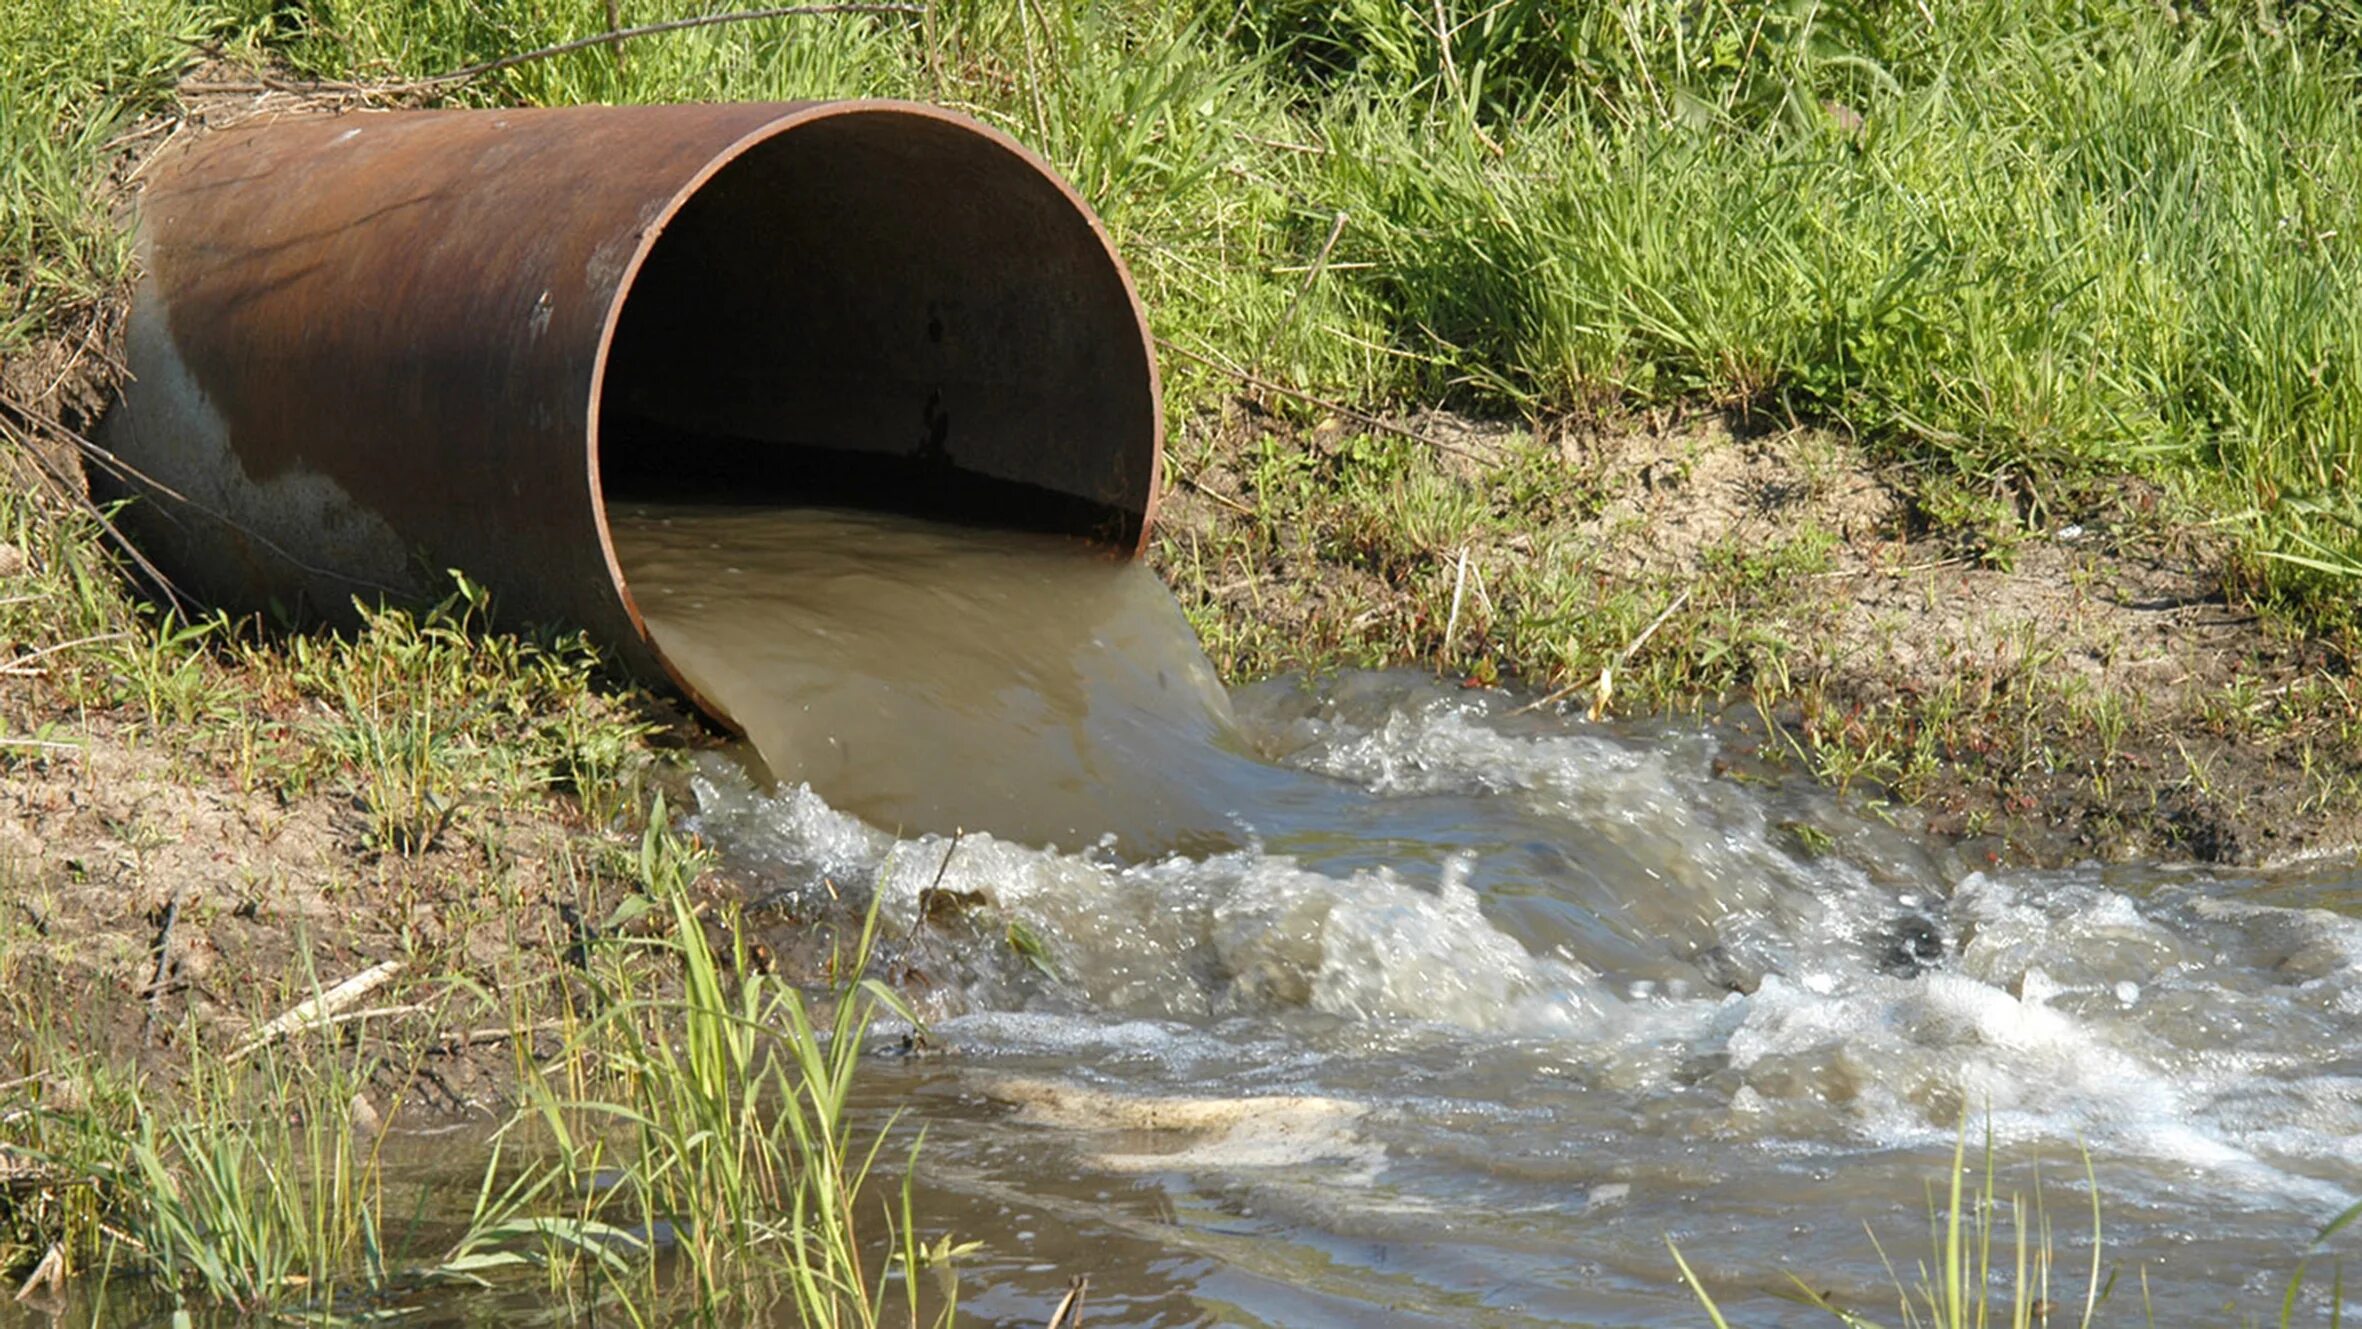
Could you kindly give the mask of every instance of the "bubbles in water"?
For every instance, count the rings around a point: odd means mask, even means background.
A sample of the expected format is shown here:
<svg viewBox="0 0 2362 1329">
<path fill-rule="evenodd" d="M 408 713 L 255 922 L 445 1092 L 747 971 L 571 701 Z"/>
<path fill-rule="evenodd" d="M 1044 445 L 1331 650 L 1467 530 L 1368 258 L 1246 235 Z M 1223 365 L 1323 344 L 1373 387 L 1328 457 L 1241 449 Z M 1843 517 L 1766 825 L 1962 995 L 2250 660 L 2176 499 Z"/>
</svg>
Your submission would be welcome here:
<svg viewBox="0 0 2362 1329">
<path fill-rule="evenodd" d="M 1075 1137 L 1068 1163 L 1089 1176 L 1185 1175 L 1225 1215 L 1350 1260 L 1352 1232 L 1411 1255 L 1408 1278 L 1444 1289 L 1555 1288 L 1593 1319 L 1663 1294 L 1661 1234 L 1716 1215 L 1714 1248 L 1727 1264 L 1796 1258 L 1879 1285 L 1853 1219 L 1916 1214 L 1930 1166 L 1947 1163 L 1964 1115 L 2006 1150 L 2045 1150 L 2059 1176 L 2079 1177 L 2087 1148 L 2112 1208 L 2111 1243 L 2173 1240 L 2177 1272 L 2211 1285 L 2204 1307 L 2362 1191 L 2362 922 L 2240 899 L 2242 883 L 2181 871 L 1975 872 L 1899 827 L 1842 813 L 1823 792 L 1718 779 L 1708 735 L 1660 727 L 1620 731 L 1535 715 L 1407 675 L 1359 674 L 1245 690 L 1231 713 L 1207 695 L 1195 651 L 1132 670 L 1142 635 L 1095 609 L 1040 624 L 1004 613 L 999 646 L 962 668 L 1028 680 L 1029 701 L 966 676 L 925 724 L 1016 725 L 1021 742 L 893 735 L 896 695 L 797 685 L 790 720 L 851 695 L 883 717 L 773 789 L 712 758 L 697 776 L 698 828 L 791 889 L 875 886 L 901 962 L 928 974 L 922 998 L 966 1093 L 1018 1114 L 929 1138 L 1007 1185 L 1046 1185 L 1000 1163 L 1002 1130 Z M 848 814 L 930 797 L 997 816 L 1003 786 L 1038 784 L 1067 804 L 1021 829 L 896 837 Z M 829 616 L 829 651 L 798 670 L 914 655 Z M 1176 777 L 1106 798 L 1082 775 L 1103 758 Z M 1464 1224 L 1449 1255 L 1434 1253 L 1434 1213 Z M 1034 653 L 1095 658 L 1065 676 Z M 888 637 L 931 615 L 906 608 L 889 616 Z M 1101 730 L 1104 697 L 1133 719 Z M 1795 1223 L 1799 1204 L 1846 1221 Z M 815 795 L 833 768 L 849 797 Z M 810 737 L 782 721 L 783 751 Z"/>
</svg>

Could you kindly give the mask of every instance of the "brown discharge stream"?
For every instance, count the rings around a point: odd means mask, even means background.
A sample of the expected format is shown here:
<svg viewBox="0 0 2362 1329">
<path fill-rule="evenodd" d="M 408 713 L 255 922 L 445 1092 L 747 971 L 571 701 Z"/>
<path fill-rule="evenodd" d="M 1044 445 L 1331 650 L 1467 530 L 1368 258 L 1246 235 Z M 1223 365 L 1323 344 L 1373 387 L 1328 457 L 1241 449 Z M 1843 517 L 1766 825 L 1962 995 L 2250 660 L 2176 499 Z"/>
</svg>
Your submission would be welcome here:
<svg viewBox="0 0 2362 1329">
<path fill-rule="evenodd" d="M 2347 863 L 2273 880 L 2164 865 L 2001 870 L 1802 780 L 1730 778 L 1716 731 L 1673 722 L 1593 723 L 1416 674 L 1351 671 L 1224 691 L 1154 575 L 1076 541 L 837 510 L 616 507 L 610 511 L 620 558 L 657 640 L 697 688 L 736 717 L 773 782 L 717 755 L 697 763 L 691 827 L 791 897 L 863 883 L 876 895 L 891 962 L 931 976 L 920 1003 L 941 1056 L 875 1068 L 859 1111 L 872 1126 L 908 1112 L 928 1130 L 917 1183 L 928 1220 L 983 1244 L 964 1272 L 966 1323 L 1040 1323 L 1077 1272 L 1092 1276 L 1092 1324 L 1695 1326 L 1701 1317 L 1670 1266 L 1668 1236 L 1697 1262 L 1735 1324 L 1828 1324 L 1792 1299 L 1791 1272 L 1875 1319 L 1892 1311 L 1894 1280 L 1866 1225 L 1908 1271 L 1968 1113 L 2014 1194 L 2034 1176 L 2054 1214 L 2087 1213 L 2086 1161 L 2107 1211 L 2102 1280 L 2120 1273 L 2160 1324 L 2266 1321 L 2310 1237 L 2362 1192 L 2362 884 Z M 2090 1268 L 2090 1230 L 2058 1222 L 2058 1270 Z M 2074 1305 L 2085 1285 L 2061 1272 L 2050 1294 Z M 938 888 L 970 903 L 948 918 L 928 904 Z M 2336 1293 L 2306 1293 L 2314 1324 Z"/>
<path fill-rule="evenodd" d="M 608 515 L 618 555 L 653 637 L 697 690 L 730 713 L 770 774 L 782 784 L 807 784 L 833 806 L 907 834 L 980 830 L 1032 844 L 1083 848 L 1109 839 L 1129 853 L 1235 845 L 1230 791 L 1253 784 L 1261 766 L 1245 757 L 1223 689 L 1178 607 L 1148 568 L 1072 538 L 948 525 L 877 512 L 816 508 L 612 505 Z"/>
</svg>

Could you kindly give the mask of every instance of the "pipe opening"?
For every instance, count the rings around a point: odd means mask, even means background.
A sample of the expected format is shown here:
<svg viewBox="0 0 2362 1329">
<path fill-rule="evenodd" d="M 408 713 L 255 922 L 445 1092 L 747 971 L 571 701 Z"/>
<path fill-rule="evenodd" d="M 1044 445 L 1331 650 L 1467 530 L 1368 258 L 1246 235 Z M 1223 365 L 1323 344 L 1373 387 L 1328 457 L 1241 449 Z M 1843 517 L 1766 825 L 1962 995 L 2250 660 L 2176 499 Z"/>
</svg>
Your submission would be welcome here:
<svg viewBox="0 0 2362 1329">
<path fill-rule="evenodd" d="M 682 201 L 627 286 L 597 393 L 597 463 L 606 500 L 807 504 L 880 509 L 970 523 L 1090 536 L 1129 551 L 1138 547 L 1150 507 L 1159 432 L 1154 374 L 1130 284 L 1081 202 L 1043 166 L 1001 136 L 919 107 L 872 103 L 832 107 L 787 121 L 737 154 Z"/>
</svg>

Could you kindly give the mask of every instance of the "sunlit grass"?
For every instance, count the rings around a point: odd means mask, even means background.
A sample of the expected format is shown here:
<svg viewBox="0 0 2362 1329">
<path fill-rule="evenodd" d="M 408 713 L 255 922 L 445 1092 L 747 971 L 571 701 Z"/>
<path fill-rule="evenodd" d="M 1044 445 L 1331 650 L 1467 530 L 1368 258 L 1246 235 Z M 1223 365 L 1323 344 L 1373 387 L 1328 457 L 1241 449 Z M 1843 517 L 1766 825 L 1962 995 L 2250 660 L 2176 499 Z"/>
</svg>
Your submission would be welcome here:
<svg viewBox="0 0 2362 1329">
<path fill-rule="evenodd" d="M 1792 1299 L 1821 1310 L 1849 1329 L 1982 1329 L 2091 1328 L 2117 1293 L 2118 1271 L 2107 1267 L 2101 1183 L 2088 1153 L 2084 1155 L 2082 1174 L 2089 1200 L 2089 1263 L 2075 1270 L 2062 1267 L 2038 1172 L 2031 1192 L 2001 1194 L 2000 1165 L 1994 1142 L 1987 1137 L 1980 1162 L 1968 1154 L 1968 1119 L 1964 1113 L 1951 1163 L 1929 1192 L 1927 1249 L 1920 1255 L 1869 1230 L 1865 1235 L 1891 1280 L 1897 1308 L 1894 1321 L 1874 1318 L 1862 1309 L 1837 1305 L 1802 1278 L 1791 1273 Z M 2362 1218 L 2362 1204 L 2355 1204 L 2324 1225 L 2289 1272 L 2276 1323 L 2282 1329 L 2291 1327 L 2313 1260 L 2333 1237 Z M 1729 1325 L 1712 1292 L 1671 1238 L 1667 1247 L 1681 1281 L 1717 1329 Z M 2342 1260 L 2332 1278 L 2331 1324 L 2342 1323 L 2344 1287 Z M 2144 1271 L 2139 1322 L 2154 1325 Z M 2135 1312 L 2129 1307 L 2117 1307 L 2117 1322 L 2133 1323 Z"/>
<path fill-rule="evenodd" d="M 1 1103 L 0 1257 L 20 1271 L 54 1248 L 69 1271 L 102 1270 L 124 1290 L 194 1307 L 313 1319 L 407 1304 L 456 1278 L 513 1289 L 520 1274 L 650 1319 L 661 1305 L 708 1316 L 787 1304 L 802 1325 L 948 1323 L 956 1290 L 949 1268 L 963 1248 L 946 1236 L 924 1242 L 909 1191 L 873 1184 L 892 1130 L 857 1134 L 848 1100 L 871 1020 L 900 1001 L 863 974 L 873 930 L 850 943 L 835 988 L 811 994 L 761 971 L 732 917 L 707 915 L 693 893 L 703 852 L 668 828 L 660 802 L 639 843 L 629 892 L 588 957 L 588 1003 L 572 1007 L 562 984 L 508 1007 L 518 1045 L 553 1023 L 565 1031 L 555 1053 L 522 1064 L 525 1097 L 506 1126 L 465 1137 L 481 1176 L 471 1204 L 397 1173 L 386 1160 L 387 1120 L 438 1033 L 346 1040 L 325 1023 L 249 1048 L 198 1048 L 170 1088 L 41 1048 L 44 1077 Z M 416 996 L 455 981 L 428 975 L 404 990 Z"/>
<path fill-rule="evenodd" d="M 898 1197 L 878 1198 L 870 1184 L 891 1128 L 856 1139 L 847 1106 L 868 1028 L 879 1013 L 908 1014 L 896 993 L 864 975 L 875 926 L 874 914 L 839 966 L 846 977 L 824 1003 L 761 970 L 731 914 L 702 911 L 689 892 L 701 860 L 663 829 L 660 803 L 638 856 L 647 909 L 664 925 L 654 943 L 614 942 L 595 966 L 600 1005 L 570 1041 L 567 1073 L 536 1076 L 531 1105 L 572 1176 L 609 1175 L 597 1218 L 639 1233 L 664 1232 L 693 1304 L 703 1311 L 787 1301 L 805 1326 L 873 1326 L 886 1322 L 890 1298 L 903 1304 L 895 1319 L 949 1322 L 951 1302 L 928 1312 L 918 1271 L 950 1261 L 951 1245 L 923 1246 L 906 1178 Z M 600 1265 L 632 1291 L 632 1265 Z"/>
</svg>

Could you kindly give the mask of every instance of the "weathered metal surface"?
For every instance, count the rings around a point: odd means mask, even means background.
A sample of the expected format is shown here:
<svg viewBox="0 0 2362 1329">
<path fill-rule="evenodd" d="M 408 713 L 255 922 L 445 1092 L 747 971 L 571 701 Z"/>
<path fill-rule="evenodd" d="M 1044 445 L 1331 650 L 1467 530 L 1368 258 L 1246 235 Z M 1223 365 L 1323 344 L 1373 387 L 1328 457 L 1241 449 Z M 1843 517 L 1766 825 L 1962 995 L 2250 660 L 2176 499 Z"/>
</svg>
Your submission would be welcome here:
<svg viewBox="0 0 2362 1329">
<path fill-rule="evenodd" d="M 456 567 L 489 587 L 508 621 L 579 624 L 639 676 L 680 686 L 649 639 L 607 539 L 603 487 L 616 476 L 660 477 L 676 463 L 729 486 L 717 499 L 788 487 L 812 461 L 888 460 L 887 485 L 1061 495 L 1136 553 L 1153 512 L 1162 429 L 1152 348 L 1130 281 L 1094 217 L 1046 165 L 998 132 L 933 108 L 890 101 L 387 113 L 300 118 L 217 133 L 169 163 L 146 190 L 139 223 L 143 276 L 127 349 L 132 378 L 101 439 L 144 475 L 130 524 L 167 572 L 219 605 L 335 615 L 355 596 L 433 597 Z"/>
</svg>

